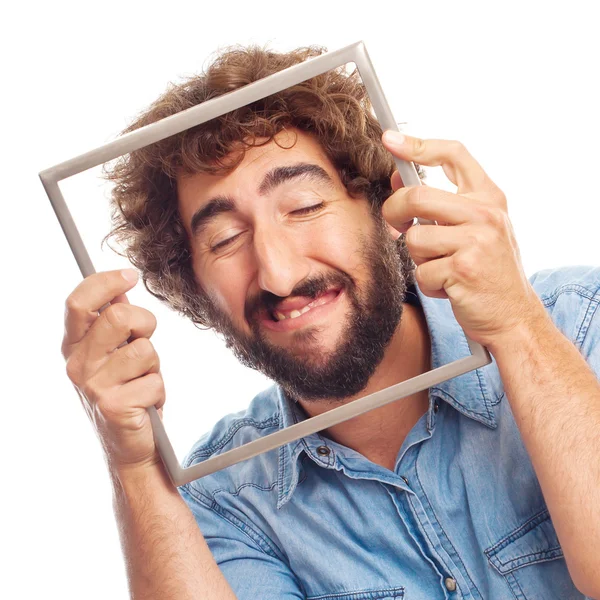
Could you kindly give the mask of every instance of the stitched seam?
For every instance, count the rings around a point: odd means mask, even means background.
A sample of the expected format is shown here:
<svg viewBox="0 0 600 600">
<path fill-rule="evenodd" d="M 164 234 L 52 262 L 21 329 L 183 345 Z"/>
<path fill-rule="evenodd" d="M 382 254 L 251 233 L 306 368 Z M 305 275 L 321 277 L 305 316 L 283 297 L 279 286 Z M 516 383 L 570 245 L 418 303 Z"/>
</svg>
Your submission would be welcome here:
<svg viewBox="0 0 600 600">
<path fill-rule="evenodd" d="M 270 426 L 279 424 L 277 417 L 271 417 L 264 421 L 258 422 L 250 418 L 245 418 L 235 421 L 220 440 L 209 446 L 204 446 L 194 451 L 190 456 L 186 462 L 186 466 L 190 465 L 192 461 L 200 457 L 207 456 L 224 447 L 243 426 L 253 426 L 257 429 L 264 429 Z"/>
<path fill-rule="evenodd" d="M 543 551 L 522 555 L 503 562 L 499 559 L 497 555 L 492 556 L 490 560 L 497 562 L 501 567 L 505 567 L 510 564 L 514 563 L 515 564 L 507 569 L 507 573 L 527 565 L 535 564 L 555 559 L 564 555 L 562 549 L 559 547 L 554 547 Z M 522 562 L 521 559 L 526 559 L 531 556 L 536 558 Z"/>
<path fill-rule="evenodd" d="M 550 296 L 541 296 L 540 298 L 545 306 L 548 307 L 555 303 L 560 295 L 564 293 L 573 292 L 585 297 L 591 301 L 598 290 L 590 290 L 590 289 L 578 284 L 565 284 L 554 290 Z"/>
<path fill-rule="evenodd" d="M 589 326 L 591 323 L 600 304 L 600 287 L 599 289 L 594 297 L 590 302 L 587 309 L 578 331 L 575 339 L 577 340 L 581 334 L 584 324 L 587 328 L 580 343 L 577 345 L 580 349 L 582 348 L 590 328 Z M 595 296 L 599 296 L 598 300 Z M 592 311 L 592 306 L 594 307 Z"/>
<path fill-rule="evenodd" d="M 549 512 L 547 508 L 546 507 L 531 517 L 524 523 L 515 530 L 510 532 L 493 546 L 484 551 L 487 555 L 495 554 L 500 550 L 504 549 L 508 545 L 524 535 L 539 525 L 544 521 L 549 518 Z"/>
<path fill-rule="evenodd" d="M 233 520 L 229 518 L 225 513 L 227 512 L 220 507 L 216 501 L 212 501 L 201 493 L 190 487 L 188 483 L 184 487 L 191 496 L 201 503 L 214 514 L 222 519 L 232 525 L 247 537 L 257 549 L 266 554 L 279 558 L 274 554 L 265 550 L 250 534 L 245 527 L 241 527 L 236 521 L 242 522 L 237 519 Z M 219 507 L 220 510 L 215 510 L 215 507 Z M 251 528 L 247 528 L 251 531 Z"/>
<path fill-rule="evenodd" d="M 473 417 L 477 421 L 481 422 L 481 414 L 473 411 L 465 407 L 459 402 L 450 394 L 444 390 L 440 388 L 431 388 L 431 389 L 448 397 L 454 402 L 461 407 L 461 411 L 463 411 Z M 489 422 L 484 424 L 489 425 Z"/>
<path fill-rule="evenodd" d="M 382 594 L 394 593 L 393 598 L 403 598 L 405 589 L 404 587 L 397 587 L 395 588 L 391 588 L 380 590 L 364 590 L 353 592 L 345 592 L 315 596 L 311 596 L 307 597 L 307 600 L 324 600 L 333 599 L 341 600 L 345 599 L 352 600 L 350 599 L 359 600 L 376 600 L 385 598 Z M 401 594 L 401 596 L 396 596 L 397 592 Z"/>
<path fill-rule="evenodd" d="M 503 576 L 509 587 L 513 596 L 517 600 L 527 600 L 520 585 L 513 572 L 511 572 Z M 518 595 L 514 588 L 518 588 Z"/>
<path fill-rule="evenodd" d="M 479 368 L 475 370 L 476 374 L 478 378 L 481 390 L 482 395 L 484 400 L 484 404 L 486 408 L 487 414 L 490 421 L 494 420 L 493 412 L 491 411 L 491 407 L 486 394 L 484 390 L 484 384 L 482 375 Z"/>
<path fill-rule="evenodd" d="M 234 526 L 246 536 L 264 553 L 280 560 L 285 556 L 281 549 L 261 531 L 253 525 L 246 523 L 221 506 L 213 497 L 212 501 L 207 502 L 205 498 L 208 500 L 204 494 L 197 492 L 194 488 L 186 487 L 189 493 L 213 512 Z M 240 487 L 245 487 L 249 485 L 256 487 L 264 491 L 266 489 L 252 484 L 247 484 Z M 280 555 L 278 556 L 275 549 L 279 551 Z M 237 495 L 239 491 L 231 495 Z"/>
<path fill-rule="evenodd" d="M 284 491 L 285 477 L 285 459 L 284 461 L 285 446 L 279 447 L 278 466 L 278 479 L 280 480 L 280 484 L 278 490 L 278 497 L 277 504 L 279 505 L 283 498 Z"/>
<path fill-rule="evenodd" d="M 496 400 L 492 402 L 492 406 L 495 406 L 500 403 L 505 396 L 505 392 L 502 392 L 496 399 Z"/>
<path fill-rule="evenodd" d="M 422 448 L 422 444 L 415 458 L 415 471 L 422 493 L 437 524 L 438 524 L 444 535 L 448 544 L 452 549 L 467 576 L 466 578 L 469 585 L 469 591 L 472 593 L 474 589 L 481 599 L 482 597 L 481 593 L 475 584 L 467 568 L 457 550 L 451 542 L 437 515 L 433 509 L 432 505 L 425 491 L 419 475 L 419 464 L 418 459 Z M 444 548 L 447 553 L 448 551 Z"/>
<path fill-rule="evenodd" d="M 276 482 L 267 486 L 261 486 L 252 482 L 248 482 L 238 487 L 235 492 L 231 492 L 224 488 L 218 488 L 212 491 L 213 496 L 213 500 L 217 501 L 215 497 L 217 493 L 226 493 L 234 497 L 239 495 L 240 491 L 244 488 L 248 487 L 252 487 L 261 491 L 272 491 L 275 486 L 276 486 Z"/>
</svg>

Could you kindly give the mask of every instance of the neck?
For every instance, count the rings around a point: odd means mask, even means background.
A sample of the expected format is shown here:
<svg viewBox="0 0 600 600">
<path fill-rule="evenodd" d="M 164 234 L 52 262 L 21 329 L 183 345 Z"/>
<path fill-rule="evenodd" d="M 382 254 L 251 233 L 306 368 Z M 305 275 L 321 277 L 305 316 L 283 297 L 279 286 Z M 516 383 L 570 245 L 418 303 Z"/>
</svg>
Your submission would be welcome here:
<svg viewBox="0 0 600 600">
<path fill-rule="evenodd" d="M 325 436 L 362 454 L 371 461 L 393 470 L 398 452 L 407 434 L 428 408 L 428 389 L 414 395 L 406 397 L 332 427 L 323 432 Z M 344 404 L 407 380 L 431 369 L 429 332 L 422 309 L 405 303 L 400 323 L 386 351 L 384 358 L 369 381 L 368 386 L 357 395 L 344 399 Z M 315 416 L 340 405 L 340 400 L 325 400 L 314 402 L 299 400 L 300 404 L 309 417 Z"/>
</svg>

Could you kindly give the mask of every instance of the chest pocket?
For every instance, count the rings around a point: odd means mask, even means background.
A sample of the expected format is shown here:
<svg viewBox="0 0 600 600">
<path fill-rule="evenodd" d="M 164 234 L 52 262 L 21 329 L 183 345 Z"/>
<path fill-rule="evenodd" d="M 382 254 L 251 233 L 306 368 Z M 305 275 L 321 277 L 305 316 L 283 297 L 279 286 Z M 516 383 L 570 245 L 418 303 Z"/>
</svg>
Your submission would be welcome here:
<svg viewBox="0 0 600 600">
<path fill-rule="evenodd" d="M 561 547 L 547 509 L 543 509 L 525 523 L 511 532 L 496 543 L 484 551 L 490 564 L 506 581 L 516 598 L 524 600 L 580 600 L 586 598 L 575 587 L 569 574 Z"/>
<path fill-rule="evenodd" d="M 327 595 L 309 596 L 306 600 L 399 600 L 404 598 L 404 587 L 398 587 L 382 590 L 362 590 L 351 592 L 344 592 Z"/>
</svg>

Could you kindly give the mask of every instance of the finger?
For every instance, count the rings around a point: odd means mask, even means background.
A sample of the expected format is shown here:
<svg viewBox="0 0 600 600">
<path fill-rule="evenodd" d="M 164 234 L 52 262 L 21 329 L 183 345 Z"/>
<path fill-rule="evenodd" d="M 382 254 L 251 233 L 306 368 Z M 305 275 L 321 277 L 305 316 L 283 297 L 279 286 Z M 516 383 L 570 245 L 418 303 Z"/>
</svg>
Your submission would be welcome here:
<svg viewBox="0 0 600 600">
<path fill-rule="evenodd" d="M 132 408 L 148 408 L 153 405 L 160 411 L 165 404 L 166 396 L 164 382 L 161 375 L 153 372 L 133 380 L 122 386 L 119 390 L 117 400 L 125 406 L 129 405 L 133 402 Z"/>
<path fill-rule="evenodd" d="M 406 233 L 405 240 L 411 256 L 417 265 L 426 260 L 437 257 L 448 256 L 458 251 L 461 247 L 470 242 L 471 236 L 470 232 L 472 228 L 466 225 L 460 226 L 442 226 L 420 225 L 412 228 Z"/>
<path fill-rule="evenodd" d="M 163 379 L 160 374 L 150 373 L 133 380 L 116 389 L 99 388 L 96 382 L 90 382 L 90 390 L 93 386 L 94 391 L 88 393 L 94 406 L 98 408 L 105 418 L 110 417 L 110 420 L 123 421 L 134 416 L 142 409 L 146 409 L 154 405 L 159 409 L 164 405 L 166 396 Z"/>
<path fill-rule="evenodd" d="M 93 274 L 84 279 L 67 298 L 65 310 L 65 335 L 62 349 L 80 341 L 97 318 L 99 309 L 111 301 L 124 298 L 124 293 L 131 289 L 137 281 L 137 273 L 131 269 L 112 271 Z"/>
<path fill-rule="evenodd" d="M 402 188 L 392 194 L 384 203 L 382 207 L 382 215 L 393 227 L 400 231 L 403 225 L 415 218 L 421 218 L 458 225 L 462 223 L 483 221 L 488 217 L 489 207 L 473 198 L 459 197 L 455 194 L 427 186 L 411 186 L 413 187 Z"/>
<path fill-rule="evenodd" d="M 151 341 L 146 338 L 140 338 L 115 351 L 99 369 L 93 377 L 94 383 L 98 388 L 107 389 L 117 386 L 121 386 L 135 379 L 150 373 L 160 373 L 160 360 Z"/>
<path fill-rule="evenodd" d="M 450 256 L 428 261 L 418 266 L 415 272 L 415 278 L 420 289 L 426 296 L 441 298 L 449 298 L 444 288 L 452 276 L 452 264 L 453 258 Z"/>
<path fill-rule="evenodd" d="M 382 140 L 386 148 L 396 156 L 404 160 L 414 161 L 427 166 L 441 166 L 451 182 L 457 186 L 459 194 L 489 190 L 496 187 L 480 165 L 461 143 L 456 141 L 432 139 L 424 140 L 404 135 L 388 129 L 383 135 Z"/>
<path fill-rule="evenodd" d="M 404 185 L 400 175 L 397 170 L 395 171 L 394 171 L 390 179 L 391 186 L 393 191 L 395 191 L 400 188 L 404 187 Z M 427 185 L 422 179 L 421 181 L 421 185 Z"/>
<path fill-rule="evenodd" d="M 156 329 L 157 323 L 155 316 L 149 311 L 139 306 L 117 303 L 111 305 L 98 316 L 86 335 L 73 352 L 72 360 L 86 365 L 87 370 L 96 370 L 98 362 L 102 361 L 125 341 L 133 341 L 140 338 L 150 338 Z"/>
</svg>

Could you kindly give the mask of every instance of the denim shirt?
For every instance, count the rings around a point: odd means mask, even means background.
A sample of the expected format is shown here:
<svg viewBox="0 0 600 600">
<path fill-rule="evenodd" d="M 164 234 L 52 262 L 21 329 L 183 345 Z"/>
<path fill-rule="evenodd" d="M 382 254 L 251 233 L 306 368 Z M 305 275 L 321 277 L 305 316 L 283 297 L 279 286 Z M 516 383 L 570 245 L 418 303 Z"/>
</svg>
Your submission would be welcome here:
<svg viewBox="0 0 600 600">
<path fill-rule="evenodd" d="M 370 461 L 361 454 L 317 433 L 190 483 L 179 488 L 222 571 L 239 600 L 389 600 L 475 599 L 570 600 L 586 598 L 573 584 L 537 478 L 519 432 L 495 362 L 429 389 L 429 409 L 408 433 L 397 456 L 394 472 Z M 576 266 L 538 272 L 529 279 L 558 329 L 574 344 L 600 378 L 600 268 Z M 286 398 L 277 385 L 257 395 L 246 410 L 226 416 L 194 445 L 184 461 L 186 467 L 307 418 L 300 407 Z M 428 298 L 415 285 L 411 300 L 422 305 L 431 337 L 432 369 L 470 354 L 466 339 L 452 312 L 449 300 Z"/>
</svg>

